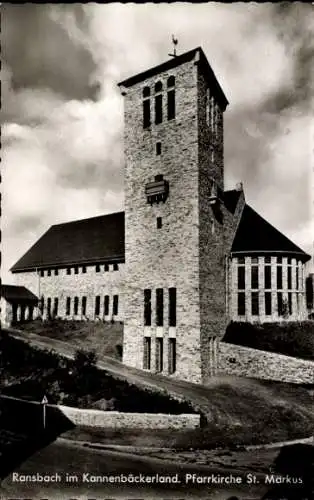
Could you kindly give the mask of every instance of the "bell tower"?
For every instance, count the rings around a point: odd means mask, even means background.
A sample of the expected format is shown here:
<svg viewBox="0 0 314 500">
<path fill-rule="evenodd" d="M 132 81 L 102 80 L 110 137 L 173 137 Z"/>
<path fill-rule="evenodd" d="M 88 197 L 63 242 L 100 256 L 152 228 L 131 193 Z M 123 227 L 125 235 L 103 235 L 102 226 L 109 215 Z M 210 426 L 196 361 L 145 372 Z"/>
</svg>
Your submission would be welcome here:
<svg viewBox="0 0 314 500">
<path fill-rule="evenodd" d="M 197 48 L 181 55 L 173 54 L 171 60 L 118 83 L 124 99 L 125 201 L 125 310 L 123 362 L 128 365 L 199 383 L 215 372 L 215 340 L 224 334 L 225 299 L 223 216 L 223 114 L 228 102 L 201 48 Z"/>
</svg>

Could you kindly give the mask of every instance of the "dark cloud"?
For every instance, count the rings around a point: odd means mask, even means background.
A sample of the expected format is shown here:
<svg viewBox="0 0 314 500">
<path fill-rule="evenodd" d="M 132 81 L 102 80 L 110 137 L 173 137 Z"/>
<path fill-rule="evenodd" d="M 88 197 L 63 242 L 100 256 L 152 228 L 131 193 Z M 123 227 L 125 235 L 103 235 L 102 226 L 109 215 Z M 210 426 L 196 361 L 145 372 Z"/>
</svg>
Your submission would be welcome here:
<svg viewBox="0 0 314 500">
<path fill-rule="evenodd" d="M 284 45 L 287 53 L 292 62 L 293 66 L 292 78 L 287 81 L 272 95 L 270 95 L 264 104 L 264 109 L 275 113 L 296 106 L 303 110 L 307 110 L 313 98 L 313 67 L 314 65 L 313 6 L 304 3 L 296 2 L 278 2 L 278 4 L 274 4 L 271 18 L 274 30 L 278 37 Z"/>
<path fill-rule="evenodd" d="M 3 58 L 11 71 L 11 84 L 14 91 L 26 88 L 39 89 L 49 89 L 70 99 L 95 99 L 98 92 L 98 87 L 93 80 L 93 76 L 97 67 L 90 51 L 83 44 L 78 42 L 65 27 L 61 21 L 71 15 L 76 28 L 82 32 L 88 30 L 88 20 L 81 5 L 68 6 L 63 4 L 54 5 L 48 4 L 43 5 L 29 4 L 18 5 L 4 4 L 2 8 L 2 50 Z M 53 16 L 55 12 L 59 17 Z"/>
</svg>

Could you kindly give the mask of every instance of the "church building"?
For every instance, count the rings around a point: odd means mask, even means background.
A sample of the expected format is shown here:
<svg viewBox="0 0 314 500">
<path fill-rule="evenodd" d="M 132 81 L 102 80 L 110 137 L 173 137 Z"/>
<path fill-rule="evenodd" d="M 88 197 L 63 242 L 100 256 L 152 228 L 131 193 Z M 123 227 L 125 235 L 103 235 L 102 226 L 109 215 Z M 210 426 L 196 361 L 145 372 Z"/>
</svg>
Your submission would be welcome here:
<svg viewBox="0 0 314 500">
<path fill-rule="evenodd" d="M 301 320 L 307 319 L 305 295 L 305 264 L 309 256 L 246 204 L 242 184 L 229 191 L 224 190 L 224 115 L 228 101 L 202 49 L 196 48 L 118 83 L 124 102 L 124 144 L 125 158 L 124 177 L 125 211 L 52 226 L 11 269 L 17 285 L 25 287 L 39 298 L 43 315 L 78 320 L 122 321 L 124 326 L 123 361 L 127 365 L 204 384 L 217 370 L 219 355 L 219 343 L 230 321 L 262 322 Z"/>
</svg>

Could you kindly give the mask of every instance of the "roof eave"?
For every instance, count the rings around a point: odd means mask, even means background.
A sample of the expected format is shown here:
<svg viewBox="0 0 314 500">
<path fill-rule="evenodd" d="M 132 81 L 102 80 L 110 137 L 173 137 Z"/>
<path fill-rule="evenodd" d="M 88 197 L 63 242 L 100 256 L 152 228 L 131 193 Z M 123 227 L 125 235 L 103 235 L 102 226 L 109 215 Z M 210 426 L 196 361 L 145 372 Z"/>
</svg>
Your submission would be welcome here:
<svg viewBox="0 0 314 500">
<path fill-rule="evenodd" d="M 45 269 L 52 268 L 62 268 L 87 265 L 100 264 L 104 263 L 117 262 L 124 263 L 125 257 L 122 253 L 120 255 L 109 257 L 105 257 L 79 261 L 69 261 L 57 262 L 45 263 L 36 265 L 20 267 L 14 265 L 10 270 L 13 274 L 19 272 L 27 272 Z"/>
</svg>

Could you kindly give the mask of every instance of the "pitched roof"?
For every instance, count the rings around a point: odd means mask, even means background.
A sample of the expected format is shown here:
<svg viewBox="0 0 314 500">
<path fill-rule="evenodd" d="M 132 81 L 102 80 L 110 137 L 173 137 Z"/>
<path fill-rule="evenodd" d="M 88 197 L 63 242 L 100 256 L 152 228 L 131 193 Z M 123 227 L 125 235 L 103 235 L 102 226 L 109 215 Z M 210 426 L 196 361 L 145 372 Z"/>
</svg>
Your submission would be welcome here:
<svg viewBox="0 0 314 500">
<path fill-rule="evenodd" d="M 34 303 L 38 301 L 38 298 L 29 290 L 25 287 L 23 286 L 5 285 L 1 285 L 1 297 L 3 297 L 9 302 L 16 302 L 20 301 L 27 302 L 34 302 Z"/>
<path fill-rule="evenodd" d="M 11 269 L 12 272 L 42 268 L 94 263 L 106 261 L 124 261 L 124 211 L 97 217 L 60 224 L 51 226 L 49 230 L 33 245 Z"/>
<path fill-rule="evenodd" d="M 226 190 L 223 194 L 223 198 L 224 204 L 227 209 L 230 213 L 234 214 L 236 209 L 239 198 L 242 192 L 242 191 L 235 189 L 227 191 Z"/>
<path fill-rule="evenodd" d="M 269 223 L 254 210 L 250 206 L 246 204 L 243 210 L 242 215 L 233 243 L 231 251 L 233 253 L 261 253 L 265 252 L 270 253 L 280 253 L 290 255 L 294 254 L 306 262 L 311 257 Z"/>
<path fill-rule="evenodd" d="M 59 267 L 115 261 L 124 261 L 125 256 L 124 229 L 124 212 L 119 212 L 102 216 L 55 225 L 50 228 L 10 270 L 14 272 L 28 271 L 42 268 Z M 231 253 L 274 253 L 293 254 L 305 261 L 311 257 L 270 224 L 249 206 L 245 204 L 232 247 Z M 230 212 L 234 214 L 241 191 L 231 190 L 224 193 L 224 204 Z"/>
<path fill-rule="evenodd" d="M 213 71 L 201 47 L 196 48 L 177 56 L 171 58 L 163 63 L 132 76 L 118 83 L 118 85 L 128 88 L 147 79 L 163 72 L 168 71 L 182 64 L 193 60 L 198 52 L 199 56 L 199 62 L 203 72 L 211 83 L 213 92 L 214 90 L 224 111 L 229 103 Z"/>
</svg>

